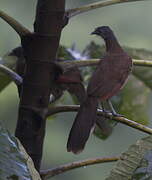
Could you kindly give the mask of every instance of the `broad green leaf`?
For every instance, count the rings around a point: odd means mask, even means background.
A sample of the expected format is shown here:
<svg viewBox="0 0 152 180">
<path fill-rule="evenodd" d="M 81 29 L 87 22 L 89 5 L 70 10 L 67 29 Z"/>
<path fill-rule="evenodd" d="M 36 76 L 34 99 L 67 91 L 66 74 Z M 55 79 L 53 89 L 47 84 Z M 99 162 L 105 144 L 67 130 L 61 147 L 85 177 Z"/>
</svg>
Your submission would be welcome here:
<svg viewBox="0 0 152 180">
<path fill-rule="evenodd" d="M 105 121 L 101 122 L 102 126 L 102 130 L 101 128 L 98 128 L 100 127 L 96 125 L 93 134 L 94 132 L 94 135 L 100 139 L 105 140 L 111 135 L 113 128 L 113 127 L 110 122 L 110 120 L 105 118 Z"/>
<path fill-rule="evenodd" d="M 141 67 L 135 66 L 134 66 L 132 74 L 133 74 L 134 78 L 134 81 L 132 77 L 131 80 L 132 81 L 129 81 L 126 87 L 122 92 L 124 95 L 123 102 L 126 102 L 120 108 L 121 113 L 123 113 L 127 115 L 127 117 L 143 124 L 148 124 L 149 118 L 147 111 L 148 109 L 148 100 L 150 92 L 151 89 L 152 91 L 152 71 L 151 67 L 145 67 L 139 66 Z M 152 52 L 143 49 L 139 49 L 125 48 L 128 53 L 131 57 L 135 58 L 140 59 L 152 60 Z M 131 103 L 128 104 L 127 101 Z M 127 91 L 128 89 L 128 93 Z M 130 105 L 130 109 L 129 107 Z"/>
<path fill-rule="evenodd" d="M 66 47 L 61 45 L 59 48 L 58 52 L 58 56 L 59 58 L 63 58 L 63 59 L 67 60 L 71 59 L 71 57 L 69 53 L 67 52 L 67 48 Z"/>
<path fill-rule="evenodd" d="M 105 51 L 105 46 L 102 46 L 97 44 L 93 41 L 91 41 L 89 45 L 87 45 L 84 51 L 87 51 L 90 57 L 91 58 L 95 58 L 96 59 L 97 58 L 101 58 L 103 55 Z"/>
<path fill-rule="evenodd" d="M 144 83 L 144 85 L 148 87 L 148 89 L 149 87 L 151 91 L 152 89 L 152 68 L 148 67 L 149 68 L 145 67 L 135 67 L 133 73 L 134 76 L 139 80 Z"/>
<path fill-rule="evenodd" d="M 149 88 L 146 88 L 142 81 L 138 80 L 135 76 L 130 76 L 128 83 L 126 85 L 119 95 L 121 100 L 118 106 L 119 113 L 124 115 L 129 119 L 135 120 L 136 122 L 144 124 L 148 124 L 149 118 L 147 111 L 148 107 L 148 100 L 150 92 Z"/>
<path fill-rule="evenodd" d="M 41 179 L 38 173 L 35 169 L 33 163 L 33 162 L 29 156 L 28 156 L 20 142 L 6 130 L 0 126 L 0 180 L 10 179 L 13 180 L 41 180 Z"/>
<path fill-rule="evenodd" d="M 152 135 L 137 141 L 136 144 L 130 146 L 128 150 L 121 155 L 121 160 L 118 161 L 115 166 L 112 170 L 110 174 L 106 179 L 107 180 L 148 180 L 152 179 Z"/>
<path fill-rule="evenodd" d="M 133 178 L 131 179 L 136 180 L 141 180 L 152 179 L 152 150 L 151 150 L 147 152 L 144 156 L 140 163 L 140 164 L 137 168 L 133 174 Z"/>
</svg>

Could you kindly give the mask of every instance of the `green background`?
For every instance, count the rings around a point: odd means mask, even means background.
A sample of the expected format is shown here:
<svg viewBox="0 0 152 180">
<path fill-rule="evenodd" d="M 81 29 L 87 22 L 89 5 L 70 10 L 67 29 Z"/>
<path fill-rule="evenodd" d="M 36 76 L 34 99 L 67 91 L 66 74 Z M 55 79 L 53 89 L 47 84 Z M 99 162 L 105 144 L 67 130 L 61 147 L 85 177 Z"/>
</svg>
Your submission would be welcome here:
<svg viewBox="0 0 152 180">
<path fill-rule="evenodd" d="M 63 31 L 61 41 L 62 45 L 71 46 L 73 42 L 75 42 L 79 50 L 83 50 L 88 43 L 92 40 L 96 40 L 97 43 L 103 43 L 103 41 L 97 39 L 96 37 L 90 36 L 90 31 L 91 33 L 96 26 L 107 25 L 113 29 L 118 38 L 121 45 L 125 45 L 130 47 L 141 48 L 152 50 L 152 24 L 151 17 L 152 1 L 143 1 L 139 2 L 120 4 L 95 10 L 82 14 L 71 19 L 69 24 Z M 94 136 L 91 136 L 83 153 L 79 155 L 75 155 L 66 152 L 66 143 L 68 135 L 75 113 L 63 113 L 48 119 L 44 149 L 44 153 L 42 165 L 42 169 L 50 168 L 62 164 L 82 159 L 103 156 L 109 156 L 118 155 L 127 149 L 130 144 L 135 143 L 135 141 L 141 137 L 146 135 L 136 130 L 119 124 L 114 130 L 113 134 L 105 141 L 100 140 Z M 17 90 L 14 84 L 10 84 L 0 95 L 0 119 L 5 127 L 7 127 L 12 132 L 14 132 L 17 115 L 17 109 L 19 100 L 17 94 Z M 36 0 L 26 1 L 28 0 L 0 0 L 0 8 L 32 30 L 32 26 L 34 18 L 34 13 L 36 2 Z M 114 163 L 110 163 L 108 164 L 101 164 L 77 169 L 52 178 L 52 180 L 68 179 L 78 180 L 76 179 L 90 180 L 94 179 L 101 180 L 107 176 Z M 20 44 L 20 39 L 12 29 L 4 21 L 0 19 L 0 56 L 2 56 L 6 53 Z M 74 7 L 93 2 L 96 2 L 92 0 L 79 1 L 69 0 L 67 2 L 67 8 Z M 58 104 L 72 104 L 71 98 L 66 94 Z M 149 116 L 152 116 L 151 110 L 150 98 L 149 100 L 149 107 Z"/>
</svg>

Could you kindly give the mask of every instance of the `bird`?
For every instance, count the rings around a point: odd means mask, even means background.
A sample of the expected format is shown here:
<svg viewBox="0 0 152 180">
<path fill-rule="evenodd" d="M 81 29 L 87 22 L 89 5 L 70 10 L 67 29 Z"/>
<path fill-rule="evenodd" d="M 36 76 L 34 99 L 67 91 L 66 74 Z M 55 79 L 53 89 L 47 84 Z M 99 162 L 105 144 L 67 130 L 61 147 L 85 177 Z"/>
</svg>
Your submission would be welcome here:
<svg viewBox="0 0 152 180">
<path fill-rule="evenodd" d="M 122 89 L 125 84 L 132 69 L 132 59 L 123 49 L 120 45 L 112 29 L 108 26 L 100 26 L 95 29 L 91 34 L 96 35 L 103 39 L 105 43 L 106 49 L 105 55 L 99 62 L 96 69 L 93 73 L 88 83 L 86 96 L 81 104 L 73 124 L 69 134 L 67 145 L 67 151 L 76 154 L 82 152 L 90 135 L 94 128 L 96 121 L 97 117 L 97 113 L 98 103 L 106 101 L 109 102 L 110 98 L 114 96 Z M 112 111 L 113 115 L 118 115 L 113 111 Z"/>
<path fill-rule="evenodd" d="M 80 70 L 76 67 L 72 67 L 74 68 L 70 68 L 64 72 L 59 75 L 55 80 L 55 86 L 56 86 L 55 90 L 58 89 L 58 91 L 56 92 L 62 92 L 62 94 L 60 95 L 62 95 L 64 91 L 68 91 L 73 97 L 73 94 L 76 98 L 76 101 L 81 102 L 86 93 L 85 90 L 83 83 L 83 79 L 80 73 Z M 56 96 L 56 94 L 58 93 L 53 93 L 54 96 Z"/>
</svg>

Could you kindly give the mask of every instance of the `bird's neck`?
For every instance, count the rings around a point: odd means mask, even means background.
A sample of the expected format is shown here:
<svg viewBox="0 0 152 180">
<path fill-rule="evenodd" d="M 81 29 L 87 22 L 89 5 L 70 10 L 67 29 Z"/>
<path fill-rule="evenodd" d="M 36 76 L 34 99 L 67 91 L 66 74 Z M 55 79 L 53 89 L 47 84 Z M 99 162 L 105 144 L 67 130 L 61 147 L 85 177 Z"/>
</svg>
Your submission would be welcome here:
<svg viewBox="0 0 152 180">
<path fill-rule="evenodd" d="M 112 53 L 117 53 L 122 52 L 122 49 L 114 35 L 113 35 L 109 36 L 109 37 L 105 39 L 106 47 L 106 51 Z"/>
</svg>

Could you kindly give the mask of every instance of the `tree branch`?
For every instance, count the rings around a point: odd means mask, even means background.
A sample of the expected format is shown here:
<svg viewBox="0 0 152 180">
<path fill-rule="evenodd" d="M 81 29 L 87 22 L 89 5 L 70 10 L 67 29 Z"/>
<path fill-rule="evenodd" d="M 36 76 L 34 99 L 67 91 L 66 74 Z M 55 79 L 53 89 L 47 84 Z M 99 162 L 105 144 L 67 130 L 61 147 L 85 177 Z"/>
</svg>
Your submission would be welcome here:
<svg viewBox="0 0 152 180">
<path fill-rule="evenodd" d="M 98 109 L 97 114 L 100 116 L 105 116 L 107 118 L 114 120 L 118 122 L 126 125 L 141 131 L 149 134 L 152 134 L 152 129 L 146 126 L 136 122 L 128 119 L 124 117 L 116 117 L 111 114 L 112 113 L 106 113 L 104 112 L 100 109 Z M 69 112 L 78 111 L 78 110 L 80 106 L 78 105 L 65 105 L 63 106 L 49 107 L 47 115 L 48 116 L 61 112 Z"/>
<path fill-rule="evenodd" d="M 77 67 L 90 66 L 96 66 L 99 62 L 99 61 L 103 59 L 90 59 L 88 60 L 83 60 L 67 61 L 62 62 L 58 63 L 63 67 L 63 69 L 67 70 L 66 69 Z M 133 59 L 133 64 L 137 66 L 141 66 L 152 67 L 152 61 L 150 60 L 141 60 Z"/>
<path fill-rule="evenodd" d="M 86 5 L 82 6 L 82 7 L 70 9 L 66 11 L 67 14 L 69 18 L 70 18 L 79 14 L 92 10 L 103 7 L 112 5 L 122 3 L 131 2 L 140 1 L 144 1 L 142 0 L 109 0 L 107 1 L 102 2 L 104 1 L 98 1 L 100 2 L 93 3 Z"/>
<path fill-rule="evenodd" d="M 58 166 L 58 167 L 46 170 L 42 170 L 40 174 L 41 174 L 42 179 L 48 178 L 54 176 L 65 172 L 73 169 L 87 166 L 101 163 L 112 162 L 116 161 L 120 159 L 120 157 L 115 156 L 113 157 L 109 157 L 99 158 L 95 158 L 79 161 L 74 162 Z"/>
<path fill-rule="evenodd" d="M 110 0 L 108 1 L 104 1 L 104 2 L 102 1 L 94 3 L 87 5 L 77 8 L 70 9 L 66 11 L 67 16 L 70 18 L 79 14 L 92 10 L 103 7 L 112 5 L 122 3 L 138 1 L 145 1 L 143 0 Z M 30 31 L 16 20 L 1 10 L 0 11 L 0 17 L 6 22 L 18 33 L 20 37 L 26 34 L 31 33 Z"/>
<path fill-rule="evenodd" d="M 80 67 L 89 66 L 96 66 L 99 62 L 99 61 L 103 59 L 90 59 L 88 60 L 80 60 L 70 61 L 66 61 L 58 62 L 59 65 L 66 71 L 70 68 Z M 7 75 L 8 77 L 18 85 L 22 83 L 22 79 L 21 76 L 10 69 L 3 65 L 0 65 L 0 71 Z M 141 60 L 133 59 L 133 64 L 137 66 L 139 66 L 152 67 L 152 61 L 150 60 Z"/>
<path fill-rule="evenodd" d="M 26 64 L 23 80 L 23 84 L 21 89 L 18 116 L 17 124 L 15 134 L 19 139 L 26 150 L 34 162 L 35 168 L 39 171 L 40 168 L 43 150 L 43 144 L 45 135 L 46 115 L 49 103 L 50 94 L 54 87 L 53 83 L 56 76 L 56 66 L 54 62 L 59 44 L 62 29 L 63 29 L 65 9 L 65 0 L 37 0 L 36 15 L 34 23 L 34 32 L 26 34 L 21 37 L 21 42 L 24 53 Z"/>
<path fill-rule="evenodd" d="M 1 64 L 0 65 L 0 72 L 4 73 L 5 74 L 11 78 L 11 80 L 15 82 L 15 84 L 20 85 L 22 82 L 23 81 L 21 76 L 20 76 L 16 73 L 10 69 L 5 66 Z"/>
<path fill-rule="evenodd" d="M 6 22 L 17 32 L 20 37 L 29 33 L 31 33 L 27 28 L 22 25 L 16 20 L 10 16 L 6 14 L 6 13 L 1 10 L 0 11 L 0 17 Z"/>
<path fill-rule="evenodd" d="M 137 66 L 141 66 L 152 67 L 152 61 L 150 60 L 141 60 L 133 59 L 133 64 Z"/>
</svg>

